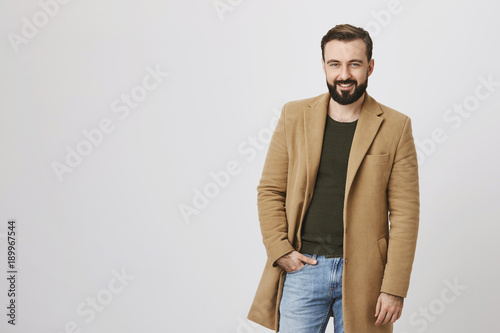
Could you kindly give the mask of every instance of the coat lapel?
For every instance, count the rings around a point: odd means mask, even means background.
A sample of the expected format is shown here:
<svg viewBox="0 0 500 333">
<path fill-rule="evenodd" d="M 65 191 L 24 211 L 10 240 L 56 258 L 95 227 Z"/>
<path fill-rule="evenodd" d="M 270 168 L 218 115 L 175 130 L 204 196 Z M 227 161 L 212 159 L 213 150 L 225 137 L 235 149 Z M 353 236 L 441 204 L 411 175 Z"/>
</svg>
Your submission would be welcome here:
<svg viewBox="0 0 500 333">
<path fill-rule="evenodd" d="M 307 106 L 303 110 L 306 154 L 306 168 L 307 172 L 306 189 L 311 193 L 314 189 L 316 178 L 321 156 L 328 105 L 330 97 L 329 93 L 325 93 L 314 100 Z M 365 97 L 354 136 L 349 158 L 346 182 L 346 198 L 358 169 L 380 126 L 383 119 L 379 116 L 383 111 L 372 97 L 365 93 Z"/>
<path fill-rule="evenodd" d="M 365 92 L 365 97 L 360 115 L 358 120 L 350 152 L 346 181 L 346 193 L 345 198 L 347 199 L 353 181 L 362 161 L 374 139 L 383 120 L 383 118 L 378 116 L 383 113 L 382 109 L 374 99 Z"/>
<path fill-rule="evenodd" d="M 319 166 L 322 148 L 328 105 L 330 97 L 330 93 L 325 93 L 312 101 L 308 106 L 303 108 L 306 155 L 306 172 L 307 176 L 306 183 L 306 189 L 310 194 L 314 189 L 316 177 Z"/>
</svg>

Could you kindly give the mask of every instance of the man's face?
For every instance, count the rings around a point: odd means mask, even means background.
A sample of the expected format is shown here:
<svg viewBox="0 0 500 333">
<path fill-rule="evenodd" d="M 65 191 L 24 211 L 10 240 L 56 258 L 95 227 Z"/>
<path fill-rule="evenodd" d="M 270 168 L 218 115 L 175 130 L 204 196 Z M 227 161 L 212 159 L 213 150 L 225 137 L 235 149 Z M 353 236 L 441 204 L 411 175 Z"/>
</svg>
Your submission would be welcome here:
<svg viewBox="0 0 500 333">
<path fill-rule="evenodd" d="M 368 81 L 368 77 L 373 72 L 374 60 L 372 59 L 368 62 L 366 54 L 366 46 L 362 39 L 357 39 L 352 41 L 345 41 L 333 40 L 327 43 L 324 48 L 324 60 L 322 60 L 323 67 L 326 77 L 327 85 L 333 100 L 342 105 L 348 105 L 358 100 L 364 93 L 367 87 Z"/>
</svg>

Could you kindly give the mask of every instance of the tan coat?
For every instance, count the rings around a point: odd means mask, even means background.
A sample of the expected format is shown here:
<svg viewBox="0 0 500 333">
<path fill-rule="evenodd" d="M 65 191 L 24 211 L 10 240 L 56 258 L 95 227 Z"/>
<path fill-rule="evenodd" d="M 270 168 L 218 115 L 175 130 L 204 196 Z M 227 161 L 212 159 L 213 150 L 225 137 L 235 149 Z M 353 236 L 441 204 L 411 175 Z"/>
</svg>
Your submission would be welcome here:
<svg viewBox="0 0 500 333">
<path fill-rule="evenodd" d="M 344 327 L 346 333 L 387 333 L 393 331 L 393 323 L 375 327 L 375 311 L 377 299 L 381 291 L 403 297 L 407 296 L 416 245 L 419 220 L 419 195 L 417 158 L 409 117 L 377 102 L 366 93 L 353 141 L 348 164 L 344 210 L 344 266 L 342 283 Z M 261 179 L 258 188 L 258 210 L 261 230 L 268 258 L 252 305 L 247 318 L 277 332 L 279 323 L 279 305 L 282 293 L 285 271 L 274 263 L 277 259 L 288 252 L 301 249 L 301 224 L 312 197 L 322 149 L 323 138 L 330 95 L 326 93 L 316 97 L 287 103 L 283 108 L 269 147 Z"/>
</svg>

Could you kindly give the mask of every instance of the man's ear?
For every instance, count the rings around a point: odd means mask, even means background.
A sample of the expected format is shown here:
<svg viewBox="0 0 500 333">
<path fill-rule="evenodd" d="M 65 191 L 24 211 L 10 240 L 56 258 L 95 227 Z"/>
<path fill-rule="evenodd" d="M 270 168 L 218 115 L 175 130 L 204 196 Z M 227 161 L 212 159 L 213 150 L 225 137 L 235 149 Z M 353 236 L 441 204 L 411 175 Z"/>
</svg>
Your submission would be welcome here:
<svg viewBox="0 0 500 333">
<path fill-rule="evenodd" d="M 322 57 L 321 61 L 322 63 L 322 67 L 325 74 L 326 76 L 326 69 L 324 60 Z"/>
<path fill-rule="evenodd" d="M 374 68 L 374 59 L 372 59 L 369 61 L 368 68 L 368 75 L 369 77 L 372 73 Z"/>
</svg>

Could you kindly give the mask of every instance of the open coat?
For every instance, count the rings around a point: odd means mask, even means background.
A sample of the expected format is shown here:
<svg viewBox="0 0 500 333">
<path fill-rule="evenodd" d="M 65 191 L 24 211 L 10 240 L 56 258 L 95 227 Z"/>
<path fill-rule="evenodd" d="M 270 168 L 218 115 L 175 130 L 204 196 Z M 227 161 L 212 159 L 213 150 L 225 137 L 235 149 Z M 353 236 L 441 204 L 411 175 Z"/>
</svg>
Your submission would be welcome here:
<svg viewBox="0 0 500 333">
<path fill-rule="evenodd" d="M 344 261 L 342 285 L 344 328 L 346 333 L 388 333 L 394 331 L 392 322 L 378 327 L 374 325 L 376 303 L 380 292 L 406 297 L 415 253 L 419 220 L 419 194 L 417 157 L 409 117 L 379 103 L 366 93 L 353 139 L 348 164 L 344 208 Z M 301 248 L 301 224 L 312 198 L 322 149 L 324 131 L 330 94 L 326 93 L 316 97 L 285 104 L 270 143 L 258 189 L 257 202 L 261 231 L 268 258 L 247 318 L 268 328 L 279 332 L 279 306 L 286 272 L 274 262 L 283 255 Z"/>
</svg>

